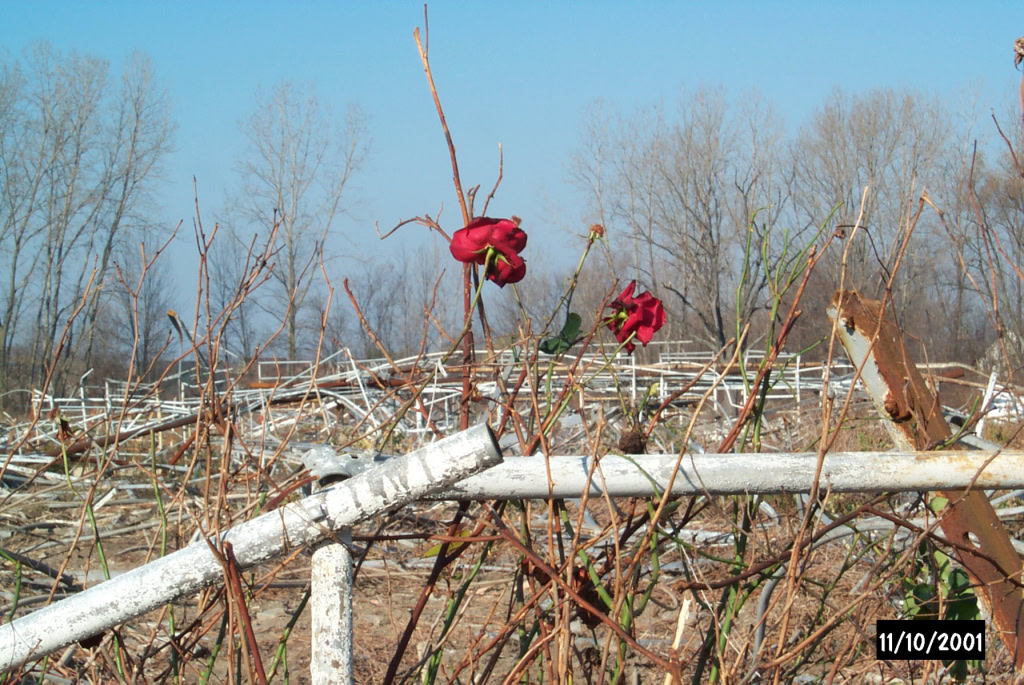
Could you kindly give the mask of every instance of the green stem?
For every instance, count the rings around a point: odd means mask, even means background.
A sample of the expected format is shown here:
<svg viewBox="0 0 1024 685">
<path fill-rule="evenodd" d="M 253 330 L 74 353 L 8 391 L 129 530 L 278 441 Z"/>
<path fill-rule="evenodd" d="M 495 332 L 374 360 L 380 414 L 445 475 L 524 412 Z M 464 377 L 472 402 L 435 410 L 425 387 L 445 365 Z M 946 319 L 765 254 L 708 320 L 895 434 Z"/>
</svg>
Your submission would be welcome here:
<svg viewBox="0 0 1024 685">
<path fill-rule="evenodd" d="M 10 623 L 13 619 L 19 604 L 22 576 L 21 572 L 22 568 L 21 562 L 13 559 L 0 549 L 0 556 L 2 556 L 15 565 L 15 569 L 14 588 L 11 607 L 7 616 L 7 623 Z"/>
<path fill-rule="evenodd" d="M 583 252 L 574 271 L 568 287 L 553 311 L 556 312 L 565 304 L 567 311 L 571 306 L 571 300 L 578 282 L 579 276 L 582 270 L 583 266 L 596 237 L 593 231 L 588 238 Z M 551 320 L 554 321 L 554 313 Z M 548 326 L 551 325 L 549 320 Z"/>
<path fill-rule="evenodd" d="M 282 632 L 268 678 L 268 680 L 272 679 L 276 672 L 279 665 L 285 665 L 285 678 L 287 681 L 287 643 L 292 631 L 303 611 L 311 596 L 311 588 L 307 588 L 297 608 L 296 608 Z"/>
<path fill-rule="evenodd" d="M 152 480 L 155 499 L 156 501 L 161 523 L 161 544 L 160 551 L 161 557 L 166 555 L 167 551 L 167 518 L 165 509 L 163 504 L 159 485 L 156 476 L 157 469 L 155 435 L 151 430 L 150 434 L 151 444 L 151 463 L 154 475 Z"/>
<path fill-rule="evenodd" d="M 222 619 L 221 625 L 215 642 L 207 663 L 207 669 L 201 674 L 199 682 L 204 685 L 208 682 L 213 670 L 216 659 L 222 647 L 228 622 L 228 610 L 225 609 Z"/>
<path fill-rule="evenodd" d="M 438 647 L 431 657 L 427 670 L 424 675 L 422 682 L 426 684 L 434 683 L 439 669 L 443 652 L 442 644 L 450 631 L 467 592 L 469 588 L 485 562 L 493 543 L 488 541 L 484 547 L 481 554 L 454 596 L 450 601 L 444 617 L 444 623 L 438 642 Z"/>
</svg>

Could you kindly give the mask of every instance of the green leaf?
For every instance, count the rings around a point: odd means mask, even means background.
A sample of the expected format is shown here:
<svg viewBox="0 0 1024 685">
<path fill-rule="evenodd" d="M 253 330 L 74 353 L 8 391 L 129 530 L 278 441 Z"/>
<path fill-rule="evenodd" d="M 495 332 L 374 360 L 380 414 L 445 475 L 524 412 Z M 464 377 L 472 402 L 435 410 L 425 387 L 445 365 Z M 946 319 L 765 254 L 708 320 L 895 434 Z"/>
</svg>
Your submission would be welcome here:
<svg viewBox="0 0 1024 685">
<path fill-rule="evenodd" d="M 933 586 L 923 583 L 917 583 L 904 595 L 905 605 L 905 610 L 907 617 L 917 620 L 938 618 L 937 603 L 937 594 Z"/>
<path fill-rule="evenodd" d="M 970 579 L 966 572 L 961 568 L 954 568 L 950 573 L 947 581 L 949 589 L 948 590 L 950 596 L 961 595 L 972 592 Z"/>
<path fill-rule="evenodd" d="M 559 334 L 555 337 L 548 338 L 542 341 L 540 345 L 540 350 L 545 353 L 555 355 L 563 353 L 569 349 L 576 341 L 580 335 L 582 320 L 578 314 L 570 312 L 567 316 L 566 320 Z"/>
<path fill-rule="evenodd" d="M 449 542 L 447 543 L 439 543 L 430 547 L 427 551 L 422 554 L 420 558 L 429 558 L 436 557 L 440 554 L 442 546 L 445 544 L 449 544 L 449 554 L 457 550 L 467 543 L 461 543 Z M 466 537 L 470 535 L 470 531 L 461 530 L 456 534 L 461 537 Z"/>
<path fill-rule="evenodd" d="M 580 334 L 582 319 L 578 314 L 571 312 L 567 316 L 566 321 L 559 336 L 571 345 Z"/>
<path fill-rule="evenodd" d="M 952 561 L 950 557 L 940 550 L 936 548 L 933 555 L 941 584 L 947 587 L 949 586 L 949 578 L 953 568 Z"/>
<path fill-rule="evenodd" d="M 540 345 L 540 350 L 547 354 L 556 355 L 565 352 L 570 346 L 560 337 L 552 337 L 542 341 Z"/>
</svg>

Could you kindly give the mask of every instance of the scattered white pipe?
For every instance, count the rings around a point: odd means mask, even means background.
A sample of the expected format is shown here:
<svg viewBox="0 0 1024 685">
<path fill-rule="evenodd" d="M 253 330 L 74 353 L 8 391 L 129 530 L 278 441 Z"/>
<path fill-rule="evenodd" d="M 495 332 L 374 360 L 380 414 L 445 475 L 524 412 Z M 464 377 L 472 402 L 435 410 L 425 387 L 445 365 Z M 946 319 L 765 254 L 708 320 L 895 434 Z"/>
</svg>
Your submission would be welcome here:
<svg viewBox="0 0 1024 685">
<path fill-rule="evenodd" d="M 340 528 L 404 505 L 502 461 L 499 450 L 487 425 L 479 425 L 389 462 L 322 492 L 245 522 L 224 533 L 221 540 L 231 542 L 239 566 L 245 569 L 300 547 L 328 539 Z M 160 606 L 223 580 L 223 570 L 204 539 L 194 544 L 0 627 L 0 673 L 98 633 Z"/>
<path fill-rule="evenodd" d="M 377 467 L 316 495 L 234 527 L 222 537 L 233 544 L 237 560 L 244 569 L 298 547 L 331 538 L 331 532 L 415 499 L 475 499 L 580 497 L 591 471 L 590 496 L 643 496 L 664 489 L 677 461 L 676 455 L 606 456 L 598 461 L 592 457 L 551 457 L 546 465 L 542 456 L 513 458 L 485 474 L 459 480 L 501 460 L 487 426 L 479 426 Z M 221 581 L 222 570 L 205 540 L 0 627 L 0 672 L 97 633 L 147 611 Z M 1024 488 L 1024 452 L 910 452 L 832 453 L 825 456 L 821 476 L 822 486 L 838 492 L 949 490 L 968 487 L 1009 489 Z M 714 494 L 807 492 L 813 480 L 817 457 L 815 453 L 685 455 L 675 479 L 674 494 Z M 548 488 L 548 467 L 553 487 Z"/>
<path fill-rule="evenodd" d="M 586 456 L 549 457 L 552 486 L 549 490 L 544 456 L 507 458 L 503 464 L 485 473 L 462 481 L 446 491 L 431 495 L 429 499 L 532 499 L 581 497 L 591 470 L 600 463 L 590 482 L 590 497 L 608 496 L 619 497 L 648 496 L 665 488 L 676 464 L 677 455 L 606 456 L 599 460 Z M 946 451 L 924 452 L 903 451 L 897 452 L 836 452 L 825 455 L 820 485 L 835 492 L 888 492 L 963 489 L 967 487 L 1005 489 L 1024 488 L 1024 451 L 1005 451 L 992 458 L 992 451 Z M 673 494 L 756 494 L 809 492 L 815 473 L 817 453 L 745 453 L 684 455 L 673 485 Z"/>
</svg>

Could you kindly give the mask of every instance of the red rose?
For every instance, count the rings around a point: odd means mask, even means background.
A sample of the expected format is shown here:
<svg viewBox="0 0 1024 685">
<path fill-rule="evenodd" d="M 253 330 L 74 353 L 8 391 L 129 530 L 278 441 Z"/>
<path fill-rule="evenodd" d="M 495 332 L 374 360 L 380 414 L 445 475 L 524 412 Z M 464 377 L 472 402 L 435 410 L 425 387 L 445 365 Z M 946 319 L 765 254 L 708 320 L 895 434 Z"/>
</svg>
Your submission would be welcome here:
<svg viewBox="0 0 1024 685">
<path fill-rule="evenodd" d="M 640 341 L 645 347 L 651 340 L 655 332 L 665 324 L 665 314 L 662 302 L 648 292 L 633 296 L 636 283 L 634 279 L 610 305 L 614 311 L 607 324 L 610 330 L 614 332 L 619 343 L 625 342 L 625 350 L 631 354 L 635 347 L 631 336 L 635 333 L 634 339 Z"/>
<path fill-rule="evenodd" d="M 518 255 L 527 244 L 527 234 L 519 228 L 516 223 L 508 219 L 494 219 L 486 217 L 479 217 L 463 228 L 458 230 L 453 234 L 450 249 L 453 256 L 461 262 L 487 265 L 486 277 L 502 287 L 506 284 L 520 281 L 525 275 L 525 261 Z"/>
</svg>

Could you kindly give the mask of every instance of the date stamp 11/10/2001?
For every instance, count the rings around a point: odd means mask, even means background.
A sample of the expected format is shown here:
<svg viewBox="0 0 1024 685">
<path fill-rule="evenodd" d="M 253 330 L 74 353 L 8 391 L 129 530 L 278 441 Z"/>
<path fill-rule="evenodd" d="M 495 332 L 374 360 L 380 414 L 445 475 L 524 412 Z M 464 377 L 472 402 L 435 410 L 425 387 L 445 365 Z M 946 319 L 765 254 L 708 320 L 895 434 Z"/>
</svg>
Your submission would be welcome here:
<svg viewBox="0 0 1024 685">
<path fill-rule="evenodd" d="M 882 660 L 983 660 L 985 656 L 985 620 L 878 620 L 876 626 L 876 658 Z"/>
</svg>

